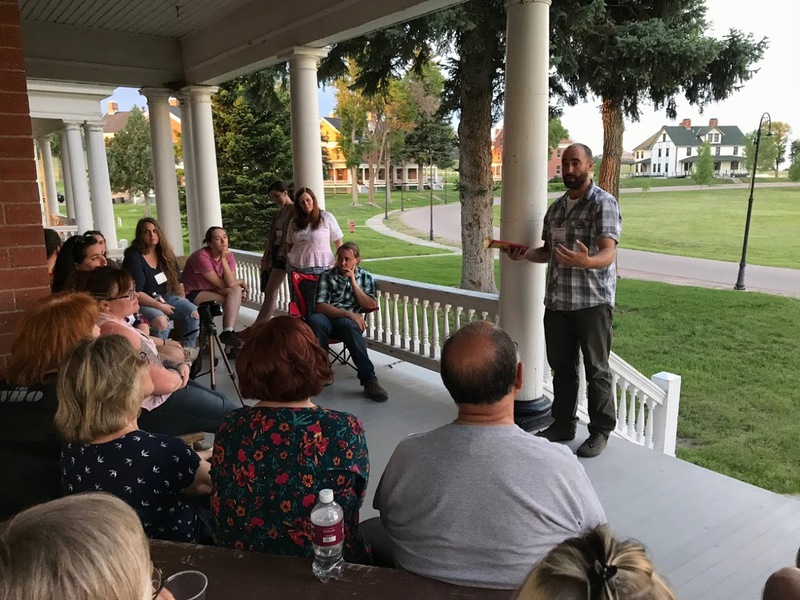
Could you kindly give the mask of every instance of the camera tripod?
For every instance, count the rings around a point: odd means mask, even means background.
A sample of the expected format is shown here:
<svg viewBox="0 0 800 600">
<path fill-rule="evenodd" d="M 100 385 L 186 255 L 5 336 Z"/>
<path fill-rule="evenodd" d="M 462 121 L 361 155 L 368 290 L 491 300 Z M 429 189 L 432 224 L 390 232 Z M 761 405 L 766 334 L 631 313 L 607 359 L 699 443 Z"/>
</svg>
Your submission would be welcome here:
<svg viewBox="0 0 800 600">
<path fill-rule="evenodd" d="M 244 406 L 242 397 L 236 377 L 217 331 L 212 314 L 207 311 L 199 311 L 200 319 L 198 345 L 199 350 L 197 359 L 192 363 L 189 377 L 193 380 L 206 374 L 210 374 L 210 386 L 212 390 L 216 390 L 216 351 L 218 350 L 241 403 Z M 209 371 L 201 372 L 206 353 L 209 361 Z"/>
</svg>

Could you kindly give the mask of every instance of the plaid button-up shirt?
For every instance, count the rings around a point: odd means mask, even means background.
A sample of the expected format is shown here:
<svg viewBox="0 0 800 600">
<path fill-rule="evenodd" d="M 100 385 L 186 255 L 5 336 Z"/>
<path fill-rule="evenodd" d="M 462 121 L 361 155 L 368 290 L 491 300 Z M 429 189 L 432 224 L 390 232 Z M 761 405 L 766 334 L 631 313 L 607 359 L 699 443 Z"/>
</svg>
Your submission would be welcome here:
<svg viewBox="0 0 800 600">
<path fill-rule="evenodd" d="M 542 238 L 547 242 L 550 251 L 544 304 L 550 310 L 574 311 L 604 304 L 614 307 L 616 283 L 616 260 L 609 266 L 598 269 L 587 269 L 560 265 L 554 258 L 554 248 L 559 243 L 572 250 L 577 250 L 576 241 L 580 240 L 588 249 L 589 255 L 598 253 L 598 239 L 607 237 L 619 242 L 622 225 L 622 219 L 617 200 L 610 194 L 592 182 L 583 196 L 571 210 L 567 213 L 566 193 L 548 208 L 545 216 Z"/>
<path fill-rule="evenodd" d="M 342 276 L 337 266 L 321 274 L 318 282 L 316 298 L 316 303 L 326 303 L 340 309 L 352 312 L 360 312 L 361 308 L 354 293 L 349 278 Z M 374 299 L 376 295 L 374 282 L 370 273 L 360 267 L 356 267 L 355 275 L 357 283 L 366 294 Z"/>
</svg>

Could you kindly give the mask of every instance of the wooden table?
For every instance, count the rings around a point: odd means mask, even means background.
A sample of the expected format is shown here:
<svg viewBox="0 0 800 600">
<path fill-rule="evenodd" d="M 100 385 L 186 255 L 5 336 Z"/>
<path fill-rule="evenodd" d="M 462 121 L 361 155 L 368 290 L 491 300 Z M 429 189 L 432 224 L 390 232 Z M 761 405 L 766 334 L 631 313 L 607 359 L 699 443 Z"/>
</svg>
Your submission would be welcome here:
<svg viewBox="0 0 800 600">
<path fill-rule="evenodd" d="M 163 571 L 165 577 L 183 570 L 199 570 L 206 574 L 209 581 L 206 600 L 287 600 L 291 599 L 314 600 L 360 599 L 381 600 L 409 599 L 508 600 L 512 594 L 506 590 L 491 590 L 456 586 L 422 577 L 405 571 L 358 565 L 347 564 L 343 579 L 321 583 L 311 573 L 311 559 L 280 556 L 254 552 L 244 552 L 220 548 L 151 540 L 152 561 Z"/>
</svg>

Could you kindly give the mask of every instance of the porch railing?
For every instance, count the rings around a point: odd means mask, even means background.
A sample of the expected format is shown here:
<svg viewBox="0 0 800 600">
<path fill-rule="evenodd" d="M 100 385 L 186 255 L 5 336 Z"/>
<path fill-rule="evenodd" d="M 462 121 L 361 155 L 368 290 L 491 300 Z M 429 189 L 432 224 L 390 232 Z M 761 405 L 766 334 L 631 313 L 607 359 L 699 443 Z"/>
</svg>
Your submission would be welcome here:
<svg viewBox="0 0 800 600">
<path fill-rule="evenodd" d="M 438 372 L 442 345 L 450 333 L 466 323 L 475 320 L 498 321 L 498 296 L 493 294 L 480 293 L 375 275 L 379 309 L 368 316 L 365 334 L 369 348 Z M 609 363 L 613 374 L 614 399 L 617 412 L 616 434 L 633 442 L 669 455 L 675 455 L 681 380 L 679 376 L 664 372 L 655 374 L 649 379 L 613 352 Z M 235 250 L 238 276 L 248 282 L 249 292 L 244 305 L 257 310 L 264 296 L 260 292 L 260 254 Z M 277 311 L 288 312 L 290 296 L 288 283 L 284 282 L 279 294 Z M 579 409 L 582 420 L 587 421 L 585 381 L 582 368 Z M 545 393 L 552 398 L 552 388 L 546 384 Z"/>
</svg>

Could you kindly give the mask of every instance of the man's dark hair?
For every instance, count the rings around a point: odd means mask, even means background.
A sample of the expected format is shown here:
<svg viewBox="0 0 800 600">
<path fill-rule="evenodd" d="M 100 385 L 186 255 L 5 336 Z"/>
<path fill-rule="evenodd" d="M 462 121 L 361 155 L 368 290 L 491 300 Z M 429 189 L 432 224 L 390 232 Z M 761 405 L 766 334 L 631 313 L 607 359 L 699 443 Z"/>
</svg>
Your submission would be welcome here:
<svg viewBox="0 0 800 600">
<path fill-rule="evenodd" d="M 494 404 L 507 395 L 514 385 L 518 365 L 516 346 L 506 332 L 492 323 L 481 321 L 476 321 L 463 326 L 445 341 L 441 357 L 441 377 L 446 388 L 457 404 Z M 458 361 L 450 356 L 453 345 L 459 342 L 468 343 L 461 338 L 483 338 L 491 343 L 492 350 L 488 352 L 476 352 L 469 355 L 462 352 Z"/>
<path fill-rule="evenodd" d="M 62 245 L 62 240 L 58 233 L 52 229 L 46 228 L 44 230 L 44 238 L 47 258 L 50 258 Z"/>
</svg>

